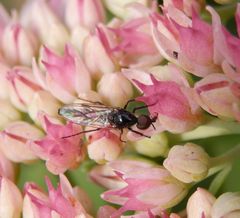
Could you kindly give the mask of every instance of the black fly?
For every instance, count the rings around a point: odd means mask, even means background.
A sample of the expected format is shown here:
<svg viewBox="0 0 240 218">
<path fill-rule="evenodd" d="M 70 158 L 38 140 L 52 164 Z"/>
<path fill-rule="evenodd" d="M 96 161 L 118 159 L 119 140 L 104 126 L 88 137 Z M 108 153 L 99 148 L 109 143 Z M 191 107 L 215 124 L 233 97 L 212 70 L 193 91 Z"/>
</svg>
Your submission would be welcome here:
<svg viewBox="0 0 240 218">
<path fill-rule="evenodd" d="M 76 124 L 84 126 L 90 126 L 95 128 L 95 129 L 83 131 L 75 134 L 63 137 L 66 138 L 78 135 L 84 133 L 91 132 L 99 130 L 103 128 L 113 128 L 121 130 L 120 141 L 123 131 L 123 129 L 126 128 L 135 133 L 149 138 L 151 136 L 147 136 L 140 132 L 132 129 L 132 126 L 136 124 L 136 127 L 141 130 L 144 130 L 148 128 L 152 125 L 154 127 L 153 123 L 156 122 L 157 116 L 152 117 L 148 115 L 141 115 L 137 117 L 134 113 L 138 110 L 149 107 L 147 106 L 143 106 L 135 107 L 131 113 L 127 109 L 128 104 L 136 100 L 133 99 L 128 101 L 124 108 L 116 107 L 110 107 L 106 106 L 99 102 L 93 102 L 82 100 L 87 102 L 85 103 L 75 103 L 63 106 L 58 111 L 59 115 L 60 115 Z"/>
</svg>

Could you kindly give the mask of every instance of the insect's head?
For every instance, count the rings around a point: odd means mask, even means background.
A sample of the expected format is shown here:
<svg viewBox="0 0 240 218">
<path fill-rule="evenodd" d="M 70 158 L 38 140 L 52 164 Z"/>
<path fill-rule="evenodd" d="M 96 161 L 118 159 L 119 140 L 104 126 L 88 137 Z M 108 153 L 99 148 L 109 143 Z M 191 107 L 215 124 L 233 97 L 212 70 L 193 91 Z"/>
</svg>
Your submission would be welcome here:
<svg viewBox="0 0 240 218">
<path fill-rule="evenodd" d="M 155 121 L 156 123 L 157 117 L 157 115 L 151 118 L 150 116 L 146 115 L 141 115 L 138 117 L 137 124 L 138 125 L 136 125 L 138 129 L 142 129 L 143 130 L 149 128 L 151 124 L 154 128 L 155 128 L 153 124 Z"/>
</svg>

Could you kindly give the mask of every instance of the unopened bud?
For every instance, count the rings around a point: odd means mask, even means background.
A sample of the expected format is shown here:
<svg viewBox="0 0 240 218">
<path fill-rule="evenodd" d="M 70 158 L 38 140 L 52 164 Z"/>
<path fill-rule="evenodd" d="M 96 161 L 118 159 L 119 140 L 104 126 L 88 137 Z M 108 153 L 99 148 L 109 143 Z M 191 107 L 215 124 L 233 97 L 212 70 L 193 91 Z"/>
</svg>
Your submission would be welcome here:
<svg viewBox="0 0 240 218">
<path fill-rule="evenodd" d="M 178 179 L 183 182 L 188 183 L 199 181 L 206 177 L 208 173 L 209 167 L 209 163 L 210 159 L 208 155 L 203 149 L 203 148 L 195 144 L 191 143 L 188 143 L 183 146 L 179 145 L 177 145 L 173 146 L 163 164 L 165 168 L 166 168 L 170 171 L 172 175 Z"/>
<path fill-rule="evenodd" d="M 98 91 L 101 96 L 102 96 L 103 102 L 104 102 L 109 105 L 117 107 L 123 106 L 133 95 L 133 89 L 131 84 L 122 74 L 118 73 L 113 73 L 109 74 L 104 74 L 98 84 Z"/>
<path fill-rule="evenodd" d="M 153 136 L 149 139 L 150 138 L 144 138 L 144 139 L 133 142 L 133 144 L 138 153 L 151 157 L 166 156 L 166 155 L 168 151 L 168 140 L 165 134 L 164 133 L 160 133 Z"/>
</svg>

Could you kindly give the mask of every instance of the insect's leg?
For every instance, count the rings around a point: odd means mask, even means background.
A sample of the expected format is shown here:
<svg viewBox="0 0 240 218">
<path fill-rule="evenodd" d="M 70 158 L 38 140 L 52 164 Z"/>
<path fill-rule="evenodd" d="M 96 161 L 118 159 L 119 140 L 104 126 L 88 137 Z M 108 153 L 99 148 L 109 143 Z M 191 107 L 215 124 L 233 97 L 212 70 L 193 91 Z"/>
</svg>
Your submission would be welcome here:
<svg viewBox="0 0 240 218">
<path fill-rule="evenodd" d="M 126 141 L 122 140 L 123 130 L 124 129 L 120 129 L 121 132 L 119 138 L 120 136 L 120 141 L 124 143 L 126 143 Z"/>
<path fill-rule="evenodd" d="M 156 128 L 152 122 L 151 125 L 154 129 L 155 131 L 156 129 Z"/>
<path fill-rule="evenodd" d="M 67 136 L 63 136 L 62 139 L 63 139 L 76 136 L 82 134 L 90 132 L 92 132 L 100 130 L 102 128 L 97 128 L 95 129 L 82 131 L 74 134 L 72 135 Z"/>
<path fill-rule="evenodd" d="M 124 107 L 124 109 L 126 109 L 130 103 L 135 101 L 135 99 L 132 99 L 128 100 Z"/>
<path fill-rule="evenodd" d="M 133 109 L 133 113 L 134 113 L 138 110 L 150 107 L 156 104 L 156 101 L 155 103 L 148 105 L 147 105 L 136 107 Z"/>
<path fill-rule="evenodd" d="M 130 126 L 128 129 L 133 132 L 139 135 L 149 138 L 151 138 L 151 136 L 144 135 L 144 134 L 135 130 L 133 130 Z"/>
</svg>

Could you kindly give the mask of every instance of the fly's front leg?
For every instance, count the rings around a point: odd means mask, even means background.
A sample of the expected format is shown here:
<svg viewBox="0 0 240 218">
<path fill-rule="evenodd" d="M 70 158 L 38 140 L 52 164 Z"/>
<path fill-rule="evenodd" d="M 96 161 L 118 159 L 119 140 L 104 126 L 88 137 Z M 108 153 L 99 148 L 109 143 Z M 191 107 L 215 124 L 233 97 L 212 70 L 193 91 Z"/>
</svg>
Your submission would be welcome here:
<svg viewBox="0 0 240 218">
<path fill-rule="evenodd" d="M 135 99 L 131 99 L 129 100 L 128 100 L 124 107 L 124 109 L 128 109 L 127 108 L 130 103 L 135 101 Z"/>
<path fill-rule="evenodd" d="M 149 138 L 151 138 L 151 136 L 144 135 L 144 134 L 135 130 L 133 130 L 130 126 L 128 129 L 133 132 L 139 135 Z"/>
<path fill-rule="evenodd" d="M 156 103 L 155 101 L 155 103 L 148 105 L 147 105 L 136 107 L 133 109 L 133 113 L 134 113 L 138 110 L 150 107 L 155 105 Z"/>
</svg>

